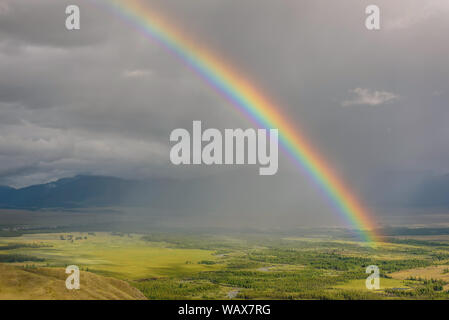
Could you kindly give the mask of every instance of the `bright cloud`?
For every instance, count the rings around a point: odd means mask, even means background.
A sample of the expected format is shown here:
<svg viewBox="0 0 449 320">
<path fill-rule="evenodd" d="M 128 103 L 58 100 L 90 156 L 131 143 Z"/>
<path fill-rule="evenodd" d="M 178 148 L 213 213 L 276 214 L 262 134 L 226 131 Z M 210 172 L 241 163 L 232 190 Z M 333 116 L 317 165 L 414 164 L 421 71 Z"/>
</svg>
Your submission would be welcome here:
<svg viewBox="0 0 449 320">
<path fill-rule="evenodd" d="M 353 94 L 353 98 L 342 102 L 342 106 L 365 105 L 371 106 L 375 106 L 382 105 L 396 100 L 400 97 L 393 93 L 386 91 L 376 91 L 364 88 L 356 88 L 349 91 Z"/>
</svg>

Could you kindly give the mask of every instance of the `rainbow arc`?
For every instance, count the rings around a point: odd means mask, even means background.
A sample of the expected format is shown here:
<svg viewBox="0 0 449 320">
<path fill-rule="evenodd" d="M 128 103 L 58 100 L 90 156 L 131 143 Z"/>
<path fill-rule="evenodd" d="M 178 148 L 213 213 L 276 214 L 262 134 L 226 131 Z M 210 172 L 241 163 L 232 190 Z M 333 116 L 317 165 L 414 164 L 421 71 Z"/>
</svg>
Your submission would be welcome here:
<svg viewBox="0 0 449 320">
<path fill-rule="evenodd" d="M 193 70 L 211 87 L 223 96 L 252 121 L 262 128 L 271 129 L 278 129 L 280 144 L 284 151 L 302 168 L 327 196 L 335 207 L 359 234 L 362 239 L 371 244 L 375 244 L 378 238 L 374 231 L 375 227 L 367 209 L 362 206 L 356 197 L 307 140 L 304 134 L 288 120 L 287 116 L 281 114 L 275 104 L 271 101 L 246 78 L 217 55 L 196 43 L 172 24 L 138 0 L 100 0 L 101 3 L 106 5 L 115 12 L 118 16 L 176 56 Z"/>
</svg>

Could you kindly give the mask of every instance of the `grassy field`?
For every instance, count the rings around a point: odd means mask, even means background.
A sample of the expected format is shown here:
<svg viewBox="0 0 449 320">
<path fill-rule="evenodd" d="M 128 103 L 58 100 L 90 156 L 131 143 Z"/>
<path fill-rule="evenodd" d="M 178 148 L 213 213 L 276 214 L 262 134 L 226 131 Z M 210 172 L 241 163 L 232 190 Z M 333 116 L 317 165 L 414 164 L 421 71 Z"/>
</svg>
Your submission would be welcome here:
<svg viewBox="0 0 449 320">
<path fill-rule="evenodd" d="M 2 268 L 15 268 L 0 274 L 0 283 L 11 296 L 29 298 L 46 296 L 41 289 L 46 282 L 51 289 L 57 284 L 59 290 L 47 289 L 49 298 L 70 298 L 60 292 L 65 291 L 63 267 L 70 264 L 78 265 L 88 279 L 100 278 L 90 281 L 89 288 L 107 288 L 105 292 L 82 295 L 86 298 L 134 298 L 145 297 L 151 299 L 379 299 L 449 299 L 449 240 L 443 237 L 437 238 L 434 234 L 431 239 L 396 236 L 391 236 L 383 243 L 374 248 L 350 238 L 325 235 L 300 235 L 265 233 L 208 233 L 156 232 L 144 234 L 132 234 L 112 232 L 56 232 L 52 233 L 31 233 L 13 236 L 0 237 L 0 260 Z M 365 270 L 368 265 L 377 265 L 380 270 L 380 290 L 368 290 L 365 285 L 366 276 Z M 14 273 L 16 278 L 33 275 L 42 278 L 29 280 L 40 285 L 17 291 L 17 286 L 5 280 L 7 273 Z M 112 278 L 136 289 L 134 293 L 113 294 L 114 289 L 105 285 L 93 285 Z M 52 272 L 58 273 L 60 283 L 47 277 Z M 0 299 L 9 296 L 0 290 Z"/>
<path fill-rule="evenodd" d="M 73 264 L 83 269 L 105 275 L 113 276 L 120 279 L 134 280 L 148 278 L 178 275 L 184 276 L 201 271 L 214 270 L 218 266 L 198 264 L 198 262 L 204 260 L 215 260 L 212 250 L 182 249 L 169 248 L 164 243 L 158 242 L 152 243 L 141 240 L 141 236 L 129 234 L 93 233 L 92 234 L 75 232 L 71 233 L 35 234 L 26 235 L 16 238 L 0 238 L 0 246 L 25 245 L 8 251 L 8 254 L 16 254 L 32 256 L 44 260 L 32 264 L 43 266 L 63 266 Z M 0 259 L 7 250 L 0 250 Z M 27 261 L 15 264 L 23 265 Z"/>
</svg>

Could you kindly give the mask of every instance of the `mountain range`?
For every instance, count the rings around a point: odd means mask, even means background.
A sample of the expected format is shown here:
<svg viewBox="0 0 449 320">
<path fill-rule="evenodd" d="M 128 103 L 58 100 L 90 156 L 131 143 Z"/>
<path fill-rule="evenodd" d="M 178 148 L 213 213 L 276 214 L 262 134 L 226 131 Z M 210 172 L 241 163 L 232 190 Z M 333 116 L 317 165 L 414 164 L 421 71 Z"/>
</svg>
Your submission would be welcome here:
<svg viewBox="0 0 449 320">
<path fill-rule="evenodd" d="M 172 208 L 184 203 L 184 208 L 197 206 L 199 201 L 195 189 L 196 181 L 183 181 L 164 179 L 130 180 L 114 177 L 86 175 L 79 175 L 71 178 L 63 178 L 56 181 L 17 189 L 6 186 L 0 186 L 0 208 L 34 209 L 53 208 L 79 208 L 125 206 L 150 206 L 156 208 Z M 449 207 L 449 175 L 426 178 L 419 182 L 413 183 L 408 179 L 394 183 L 386 181 L 383 185 L 377 183 L 364 198 L 376 201 L 379 205 L 409 207 Z"/>
<path fill-rule="evenodd" d="M 5 208 L 27 208 L 31 209 L 50 208 L 104 207 L 109 206 L 134 205 L 145 205 L 151 200 L 150 191 L 155 186 L 163 181 L 137 181 L 105 176 L 94 176 L 80 175 L 74 177 L 61 179 L 54 182 L 30 186 L 18 189 L 5 186 L 0 186 L 0 207 Z"/>
</svg>

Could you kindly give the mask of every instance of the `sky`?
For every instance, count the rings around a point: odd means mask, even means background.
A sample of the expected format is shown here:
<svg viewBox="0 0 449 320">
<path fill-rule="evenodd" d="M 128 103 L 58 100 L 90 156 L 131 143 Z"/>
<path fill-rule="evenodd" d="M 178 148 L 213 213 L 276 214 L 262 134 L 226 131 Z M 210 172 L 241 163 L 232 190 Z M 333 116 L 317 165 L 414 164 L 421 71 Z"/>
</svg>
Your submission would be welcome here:
<svg viewBox="0 0 449 320">
<path fill-rule="evenodd" d="M 197 201 L 214 199 L 208 210 L 258 211 L 318 212 L 319 219 L 331 218 L 326 200 L 306 176 L 281 152 L 278 174 L 270 177 L 258 177 L 258 166 L 218 167 L 175 167 L 169 162 L 170 132 L 177 128 L 191 129 L 193 120 L 201 120 L 205 128 L 249 128 L 253 125 L 185 66 L 156 43 L 100 5 L 103 0 L 0 0 L 0 184 L 21 187 L 79 174 L 107 175 L 133 179 L 164 177 L 175 179 L 201 178 L 205 181 Z M 449 42 L 449 2 L 445 0 L 369 0 L 344 0 L 334 1 L 312 0 L 172 0 L 148 1 L 142 0 L 197 42 L 217 53 L 249 79 L 277 104 L 279 111 L 301 128 L 309 140 L 361 199 L 386 175 L 440 175 L 449 173 L 449 125 Z M 375 4 L 381 8 L 381 30 L 371 32 L 365 28 L 365 6 Z M 81 9 L 81 30 L 69 31 L 65 28 L 65 7 L 76 3 Z M 305 221 L 312 216 L 304 214 Z"/>
</svg>

